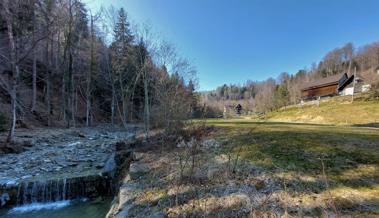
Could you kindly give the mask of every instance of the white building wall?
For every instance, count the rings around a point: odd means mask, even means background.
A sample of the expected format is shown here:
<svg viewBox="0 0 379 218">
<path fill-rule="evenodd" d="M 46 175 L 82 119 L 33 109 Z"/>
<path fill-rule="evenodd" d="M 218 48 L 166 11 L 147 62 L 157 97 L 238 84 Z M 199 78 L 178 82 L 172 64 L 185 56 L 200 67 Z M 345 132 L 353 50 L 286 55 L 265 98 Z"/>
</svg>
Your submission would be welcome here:
<svg viewBox="0 0 379 218">
<path fill-rule="evenodd" d="M 370 91 L 371 85 L 369 84 L 364 84 L 366 85 L 362 85 L 362 92 L 366 92 Z"/>
<path fill-rule="evenodd" d="M 346 88 L 339 94 L 343 96 L 348 95 L 353 95 L 354 91 L 354 88 L 353 87 L 350 87 Z"/>
</svg>

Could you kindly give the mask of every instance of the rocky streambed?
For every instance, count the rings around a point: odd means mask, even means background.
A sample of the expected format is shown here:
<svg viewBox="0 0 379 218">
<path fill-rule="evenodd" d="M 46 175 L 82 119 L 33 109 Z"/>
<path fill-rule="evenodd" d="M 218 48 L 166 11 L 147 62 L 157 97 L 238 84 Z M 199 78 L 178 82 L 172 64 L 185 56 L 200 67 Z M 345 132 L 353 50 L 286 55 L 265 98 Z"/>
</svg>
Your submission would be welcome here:
<svg viewBox="0 0 379 218">
<path fill-rule="evenodd" d="M 119 158 L 125 158 L 130 155 L 124 153 L 122 157 L 117 155 L 117 151 L 125 141 L 132 140 L 138 128 L 132 125 L 128 130 L 102 126 L 94 128 L 56 129 L 18 130 L 16 140 L 23 143 L 26 147 L 24 152 L 17 154 L 0 154 L 0 207 L 8 207 L 36 203 L 63 201 L 80 197 L 89 198 L 112 196 L 114 192 L 114 176 L 117 171 L 117 166 L 124 161 Z"/>
</svg>

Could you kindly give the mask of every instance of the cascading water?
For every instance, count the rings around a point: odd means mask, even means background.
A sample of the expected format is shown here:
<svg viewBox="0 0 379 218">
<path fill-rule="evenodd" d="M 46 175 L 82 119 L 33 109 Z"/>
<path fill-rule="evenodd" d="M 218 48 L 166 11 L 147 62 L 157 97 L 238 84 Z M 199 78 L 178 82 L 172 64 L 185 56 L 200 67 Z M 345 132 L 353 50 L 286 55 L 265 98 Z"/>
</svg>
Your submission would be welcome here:
<svg viewBox="0 0 379 218">
<path fill-rule="evenodd" d="M 13 190 L 14 207 L 9 210 L 0 210 L 0 217 L 29 217 L 34 218 L 33 214 L 43 218 L 58 216 L 59 217 L 70 217 L 73 215 L 64 215 L 67 210 L 73 210 L 79 213 L 79 209 L 89 208 L 86 212 L 93 213 L 90 217 L 105 217 L 96 215 L 106 213 L 110 203 L 110 198 L 106 198 L 113 195 L 112 190 L 113 183 L 110 177 L 104 177 L 97 175 L 78 178 L 63 178 L 41 181 L 25 181 L 18 184 L 9 190 Z M 95 203 L 89 200 L 100 196 L 102 197 L 100 201 L 95 202 Z M 67 206 L 67 209 L 60 209 Z"/>
<path fill-rule="evenodd" d="M 67 200 L 67 196 L 73 197 L 73 194 L 69 188 L 71 186 L 67 184 L 67 179 L 56 179 L 58 180 L 42 181 L 28 182 L 24 182 L 19 184 L 17 190 L 17 206 L 26 205 L 24 204 L 43 203 L 52 202 L 63 201 Z"/>
<path fill-rule="evenodd" d="M 36 203 L 19 206 L 9 210 L 0 210 L 0 217 L 3 218 L 67 218 L 78 218 L 82 217 L 99 218 L 104 218 L 108 211 L 111 203 L 111 198 L 104 198 L 103 200 L 99 201 L 70 200 L 54 202 L 46 203 Z"/>
<path fill-rule="evenodd" d="M 91 139 L 89 144 L 80 137 L 81 142 L 54 146 L 58 151 L 53 150 L 50 146 L 41 146 L 44 148 L 35 149 L 21 154 L 17 156 L 6 156 L 2 162 L 7 162 L 13 169 L 0 172 L 0 218 L 15 218 L 19 217 L 26 218 L 48 218 L 52 217 L 67 218 L 80 217 L 103 218 L 110 208 L 111 200 L 117 190 L 116 186 L 119 166 L 125 167 L 131 159 L 131 145 L 126 145 L 115 138 L 113 141 L 108 138 L 103 140 L 100 136 L 100 144 Z M 31 160 L 30 163 L 21 161 L 25 159 Z"/>
</svg>

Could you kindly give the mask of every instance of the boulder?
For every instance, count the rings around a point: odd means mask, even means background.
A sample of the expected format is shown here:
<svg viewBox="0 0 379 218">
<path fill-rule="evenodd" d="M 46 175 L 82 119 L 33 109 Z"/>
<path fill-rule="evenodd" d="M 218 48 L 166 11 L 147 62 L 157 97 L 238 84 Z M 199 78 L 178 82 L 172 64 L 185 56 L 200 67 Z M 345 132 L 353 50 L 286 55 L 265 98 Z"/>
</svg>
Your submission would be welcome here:
<svg viewBox="0 0 379 218">
<path fill-rule="evenodd" d="M 8 201 L 10 200 L 10 197 L 8 193 L 3 193 L 0 197 L 0 206 L 4 206 L 7 202 Z"/>
<path fill-rule="evenodd" d="M 133 152 L 133 161 L 138 161 L 142 159 L 144 155 L 142 152 Z"/>
<path fill-rule="evenodd" d="M 152 214 L 149 216 L 147 217 L 152 218 L 163 218 L 167 217 L 167 212 L 163 211 L 160 211 L 156 212 Z"/>
<path fill-rule="evenodd" d="M 216 148 L 220 147 L 219 141 L 218 143 L 215 139 L 208 139 L 206 140 L 205 140 L 201 143 L 202 147 L 207 148 L 207 149 L 210 148 Z"/>
<path fill-rule="evenodd" d="M 134 180 L 135 180 L 148 173 L 149 171 L 150 173 L 150 168 L 148 164 L 142 163 L 134 163 L 130 164 L 129 174 L 131 179 Z"/>
</svg>

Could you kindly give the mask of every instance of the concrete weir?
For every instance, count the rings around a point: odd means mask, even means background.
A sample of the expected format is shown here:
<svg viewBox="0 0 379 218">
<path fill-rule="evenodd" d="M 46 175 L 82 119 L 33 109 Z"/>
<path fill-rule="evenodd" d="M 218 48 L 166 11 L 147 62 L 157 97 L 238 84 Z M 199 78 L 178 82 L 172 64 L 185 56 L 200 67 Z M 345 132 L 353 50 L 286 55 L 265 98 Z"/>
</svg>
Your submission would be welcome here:
<svg viewBox="0 0 379 218">
<path fill-rule="evenodd" d="M 133 135 L 124 130 L 108 132 L 91 130 L 80 130 L 68 133 L 71 137 L 69 142 L 66 137 L 63 142 L 51 141 L 47 143 L 39 143 L 32 147 L 28 150 L 20 154 L 12 154 L 0 155 L 0 208 L 11 208 L 17 206 L 47 204 L 57 202 L 65 202 L 69 200 L 82 199 L 93 199 L 99 197 L 111 197 L 115 195 L 117 191 L 117 183 L 120 172 L 124 167 L 128 167 L 131 159 L 131 143 L 126 143 L 132 141 Z M 52 137 L 61 139 L 63 137 Z M 67 136 L 66 132 L 62 135 Z M 80 135 L 76 133 L 80 131 Z"/>
<path fill-rule="evenodd" d="M 89 175 L 80 177 L 64 178 L 29 181 L 24 181 L 14 184 L 2 184 L 0 187 L 0 202 L 2 207 L 18 206 L 22 205 L 38 203 L 43 203 L 54 202 L 84 198 L 92 198 L 109 196 L 113 195 L 114 188 L 113 177 L 108 173 L 105 175 Z"/>
</svg>

